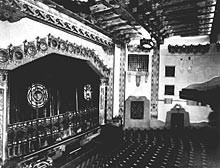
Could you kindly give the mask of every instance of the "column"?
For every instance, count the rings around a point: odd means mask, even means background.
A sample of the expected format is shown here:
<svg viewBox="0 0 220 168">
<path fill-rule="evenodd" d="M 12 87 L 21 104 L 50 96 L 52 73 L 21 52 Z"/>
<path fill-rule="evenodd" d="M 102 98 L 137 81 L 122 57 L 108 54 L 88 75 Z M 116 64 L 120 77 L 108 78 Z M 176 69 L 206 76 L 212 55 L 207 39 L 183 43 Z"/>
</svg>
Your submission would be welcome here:
<svg viewBox="0 0 220 168">
<path fill-rule="evenodd" d="M 114 70 L 113 79 L 113 96 L 114 94 L 113 99 L 113 117 L 118 116 L 119 112 L 119 85 L 120 69 L 120 47 L 119 45 L 115 45 L 114 61 L 113 72 Z"/>
<path fill-rule="evenodd" d="M 158 98 L 159 82 L 159 70 L 160 58 L 160 54 L 159 45 L 155 44 L 155 45 L 152 57 L 152 65 L 151 82 L 151 102 L 150 106 L 151 112 L 151 118 L 157 118 L 158 116 Z"/>
<path fill-rule="evenodd" d="M 7 114 L 9 114 L 7 107 L 7 71 L 1 70 L 0 71 L 0 158 L 1 162 L 0 164 L 1 166 L 4 162 L 7 156 L 6 157 L 7 141 L 7 131 L 6 129 L 8 124 L 7 117 L 8 119 Z"/>
<path fill-rule="evenodd" d="M 106 119 L 109 121 L 111 121 L 113 116 L 113 96 L 114 98 L 113 91 L 113 78 L 114 80 L 113 76 L 114 72 L 112 68 L 110 68 L 110 72 L 108 81 L 107 90 L 107 107 L 106 111 L 107 109 Z"/>
<path fill-rule="evenodd" d="M 126 45 L 124 44 L 118 44 L 116 45 L 115 46 L 114 66 L 114 87 L 113 110 L 113 117 L 120 115 L 122 118 L 123 120 L 124 118 L 125 99 L 125 72 L 126 54 Z"/>
<path fill-rule="evenodd" d="M 126 55 L 126 44 L 121 44 L 120 62 L 120 68 L 119 85 L 119 115 L 121 116 L 122 120 L 122 124 L 124 123 L 124 119 L 125 105 L 125 89 L 126 85 L 125 87 L 126 82 L 125 77 L 125 71 Z"/>
</svg>

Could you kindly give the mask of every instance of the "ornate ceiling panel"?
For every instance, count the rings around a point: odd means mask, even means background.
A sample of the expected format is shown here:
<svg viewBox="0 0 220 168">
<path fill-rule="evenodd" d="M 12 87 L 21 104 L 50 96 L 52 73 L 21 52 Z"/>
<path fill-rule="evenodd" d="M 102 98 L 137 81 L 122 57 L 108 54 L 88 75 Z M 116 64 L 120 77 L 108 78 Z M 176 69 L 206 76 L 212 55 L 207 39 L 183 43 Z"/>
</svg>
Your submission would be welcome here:
<svg viewBox="0 0 220 168">
<path fill-rule="evenodd" d="M 116 1 L 102 0 L 90 0 L 86 1 L 74 0 L 67 0 L 68 3 L 62 1 L 56 0 L 43 0 L 43 4 L 44 3 L 51 6 L 52 5 L 56 5 L 56 9 L 60 11 L 65 11 L 65 13 L 69 12 L 69 14 L 71 13 L 76 14 L 81 17 L 85 20 L 98 27 L 108 34 L 115 42 L 129 41 L 131 37 L 135 34 L 139 35 L 140 33 L 138 29 L 134 26 L 140 25 L 131 14 L 117 3 Z M 62 10 L 60 9 L 63 8 Z"/>
<path fill-rule="evenodd" d="M 137 26 L 141 26 L 147 30 L 153 38 L 159 42 L 163 42 L 164 38 L 166 38 L 175 35 L 187 36 L 202 35 L 211 35 L 211 37 L 216 37 L 220 30 L 216 20 L 219 19 L 219 4 L 218 0 L 67 0 L 63 1 L 57 0 L 38 0 L 41 2 L 59 12 L 77 19 L 87 25 L 103 33 L 114 40 L 116 42 L 129 41 L 131 37 L 139 36 L 140 32 Z M 56 20 L 61 26 L 66 24 L 59 20 Z M 54 18 L 46 18 L 49 20 Z"/>
<path fill-rule="evenodd" d="M 128 10 L 143 27 L 149 29 L 151 33 L 155 35 L 160 41 L 167 37 L 175 35 L 188 36 L 208 34 L 207 35 L 211 34 L 212 25 L 214 18 L 215 9 L 217 0 L 157 0 L 139 0 L 135 1 L 129 0 L 118 0 L 118 4 L 119 3 L 124 6 L 126 10 Z"/>
</svg>

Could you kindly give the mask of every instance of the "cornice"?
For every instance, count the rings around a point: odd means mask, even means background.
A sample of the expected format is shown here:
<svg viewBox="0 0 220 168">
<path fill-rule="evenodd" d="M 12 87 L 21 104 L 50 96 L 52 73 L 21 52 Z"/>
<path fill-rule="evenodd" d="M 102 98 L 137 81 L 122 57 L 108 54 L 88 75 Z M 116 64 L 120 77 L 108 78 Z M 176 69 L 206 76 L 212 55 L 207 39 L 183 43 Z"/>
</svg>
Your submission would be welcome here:
<svg viewBox="0 0 220 168">
<path fill-rule="evenodd" d="M 87 61 L 92 68 L 101 76 L 107 78 L 108 78 L 110 72 L 106 65 L 101 61 L 99 57 L 95 52 L 94 50 L 87 47 L 83 47 L 82 45 L 77 45 L 76 43 L 72 43 L 50 34 L 46 37 L 42 38 L 37 37 L 36 40 L 32 41 L 29 42 L 25 40 L 21 45 L 17 46 L 9 45 L 8 48 L 4 49 L 0 49 L 0 69 L 5 70 L 12 70 L 27 63 L 31 62 L 37 59 L 54 53 L 79 59 Z"/>
<path fill-rule="evenodd" d="M 44 4 L 39 1 L 29 0 L 0 0 L 0 20 L 4 21 L 7 20 L 10 22 L 14 22 L 19 20 L 24 17 L 28 17 L 29 18 L 56 28 L 68 33 L 82 38 L 92 42 L 99 45 L 104 46 L 112 47 L 113 43 L 112 39 L 97 30 L 86 25 L 77 20 L 76 21 L 76 17 L 71 17 L 63 13 L 59 12 L 55 9 Z"/>
</svg>

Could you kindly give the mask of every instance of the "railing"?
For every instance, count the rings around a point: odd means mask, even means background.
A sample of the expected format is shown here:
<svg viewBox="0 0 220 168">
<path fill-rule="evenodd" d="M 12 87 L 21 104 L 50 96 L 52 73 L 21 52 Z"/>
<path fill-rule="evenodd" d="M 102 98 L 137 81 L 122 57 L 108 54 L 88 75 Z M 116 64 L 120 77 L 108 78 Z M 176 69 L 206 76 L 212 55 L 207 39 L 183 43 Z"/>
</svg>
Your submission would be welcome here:
<svg viewBox="0 0 220 168">
<path fill-rule="evenodd" d="M 71 138 L 89 130 L 98 126 L 99 124 L 99 116 L 98 109 L 93 107 L 94 108 L 90 108 L 78 111 L 70 111 L 53 117 L 41 118 L 29 121 L 21 122 L 9 125 L 8 126 L 8 158 L 17 157 L 24 156 L 54 145 L 67 139 L 71 139 Z"/>
</svg>

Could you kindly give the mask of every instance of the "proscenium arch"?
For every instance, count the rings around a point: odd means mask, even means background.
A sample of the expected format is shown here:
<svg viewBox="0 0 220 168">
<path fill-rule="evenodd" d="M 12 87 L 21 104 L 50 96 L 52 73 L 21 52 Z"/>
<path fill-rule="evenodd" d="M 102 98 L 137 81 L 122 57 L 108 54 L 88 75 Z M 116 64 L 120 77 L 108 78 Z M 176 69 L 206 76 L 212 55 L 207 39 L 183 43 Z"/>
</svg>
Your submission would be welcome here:
<svg viewBox="0 0 220 168">
<path fill-rule="evenodd" d="M 10 110 L 9 112 L 10 124 L 21 122 L 38 118 L 43 118 L 60 114 L 64 113 L 68 111 L 72 111 L 76 110 L 76 93 L 78 98 L 77 108 L 82 109 L 90 107 L 94 107 L 98 108 L 99 104 L 99 95 L 100 75 L 96 72 L 89 66 L 87 61 L 69 57 L 53 53 L 18 67 L 12 70 L 10 70 L 8 74 L 10 95 Z M 34 108 L 28 103 L 27 96 L 28 88 L 33 84 L 40 84 L 44 86 L 48 90 L 49 94 L 49 100 L 44 107 L 39 108 Z M 89 102 L 84 99 L 83 90 L 83 86 L 87 85 L 91 83 L 93 91 L 93 100 Z"/>
</svg>

